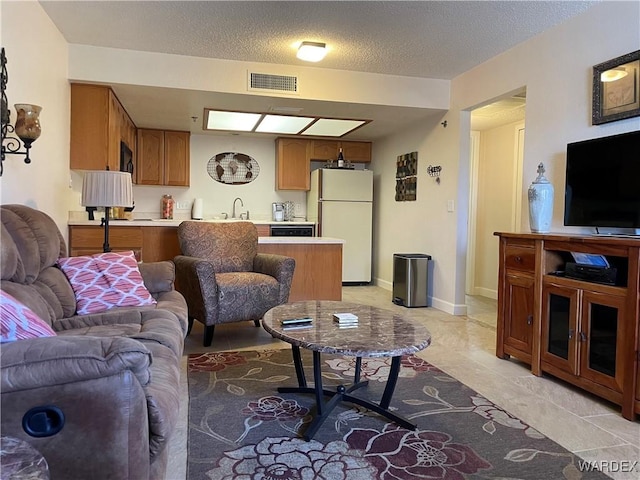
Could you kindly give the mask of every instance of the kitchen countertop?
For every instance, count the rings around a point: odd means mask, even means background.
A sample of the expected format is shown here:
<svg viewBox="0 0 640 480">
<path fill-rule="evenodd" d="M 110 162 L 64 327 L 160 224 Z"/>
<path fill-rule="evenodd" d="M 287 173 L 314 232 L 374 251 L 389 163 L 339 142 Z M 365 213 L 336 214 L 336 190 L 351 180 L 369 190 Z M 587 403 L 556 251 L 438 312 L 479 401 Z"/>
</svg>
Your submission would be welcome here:
<svg viewBox="0 0 640 480">
<path fill-rule="evenodd" d="M 269 236 L 270 237 L 261 236 L 257 238 L 259 244 L 320 244 L 324 245 L 329 244 L 344 244 L 346 240 L 330 237 L 303 237 L 287 236 L 277 237 Z"/>
<path fill-rule="evenodd" d="M 182 221 L 192 220 L 190 219 L 135 219 L 131 220 L 109 220 L 110 227 L 119 226 L 179 226 Z M 257 225 L 293 226 L 302 225 L 315 225 L 315 222 L 297 221 L 287 221 L 279 222 L 263 220 L 243 220 L 241 221 L 249 221 Z M 93 221 L 87 220 L 68 220 L 68 226 L 100 226 L 102 220 L 98 219 Z M 227 219 L 211 219 L 209 220 L 194 220 L 192 221 L 213 222 L 236 222 L 241 220 Z"/>
<path fill-rule="evenodd" d="M 346 242 L 342 239 L 327 237 L 311 237 L 289 236 L 262 236 L 258 237 L 258 244 L 278 244 L 282 245 L 291 244 L 305 244 L 309 245 L 316 244 L 320 245 L 337 244 L 343 245 Z M 133 220 L 109 220 L 110 227 L 119 226 L 140 226 L 144 227 L 161 226 L 165 226 L 176 227 L 185 220 L 175 219 L 171 220 L 167 219 L 135 219 Z M 315 225 L 314 222 L 290 221 L 292 222 L 280 222 L 257 220 L 248 220 L 257 225 L 274 225 L 281 226 L 304 225 Z M 68 226 L 94 226 L 99 227 L 101 224 L 101 220 L 68 220 Z M 203 220 L 203 221 L 216 222 L 235 222 L 241 220 L 211 220 Z"/>
</svg>

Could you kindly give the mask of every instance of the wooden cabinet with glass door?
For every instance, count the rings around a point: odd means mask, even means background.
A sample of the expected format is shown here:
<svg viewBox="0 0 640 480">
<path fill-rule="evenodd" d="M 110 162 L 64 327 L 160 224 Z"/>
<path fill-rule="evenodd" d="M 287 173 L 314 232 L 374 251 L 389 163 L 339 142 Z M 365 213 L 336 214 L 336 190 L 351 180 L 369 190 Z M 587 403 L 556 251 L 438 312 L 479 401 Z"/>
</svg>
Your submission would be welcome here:
<svg viewBox="0 0 640 480">
<path fill-rule="evenodd" d="M 584 282 L 567 279 L 560 286 L 557 281 L 545 279 L 543 290 L 541 361 L 542 370 L 586 388 L 611 401 L 621 404 L 624 378 L 624 344 L 625 294 L 620 288 L 594 285 L 590 288 L 598 290 L 584 289 Z M 575 282 L 575 286 L 566 285 Z"/>
</svg>

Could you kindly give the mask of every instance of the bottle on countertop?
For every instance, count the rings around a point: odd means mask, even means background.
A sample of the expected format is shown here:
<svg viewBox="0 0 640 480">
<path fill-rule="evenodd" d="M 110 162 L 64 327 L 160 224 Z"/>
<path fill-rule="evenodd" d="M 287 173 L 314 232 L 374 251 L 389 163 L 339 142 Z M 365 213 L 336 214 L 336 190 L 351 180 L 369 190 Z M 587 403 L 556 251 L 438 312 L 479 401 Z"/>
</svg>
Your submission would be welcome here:
<svg viewBox="0 0 640 480">
<path fill-rule="evenodd" d="M 165 194 L 162 198 L 162 219 L 173 219 L 174 201 L 171 195 Z"/>
<path fill-rule="evenodd" d="M 344 160 L 343 149 L 339 147 L 339 151 L 337 160 L 337 164 L 339 168 L 343 168 L 344 166 Z"/>
</svg>

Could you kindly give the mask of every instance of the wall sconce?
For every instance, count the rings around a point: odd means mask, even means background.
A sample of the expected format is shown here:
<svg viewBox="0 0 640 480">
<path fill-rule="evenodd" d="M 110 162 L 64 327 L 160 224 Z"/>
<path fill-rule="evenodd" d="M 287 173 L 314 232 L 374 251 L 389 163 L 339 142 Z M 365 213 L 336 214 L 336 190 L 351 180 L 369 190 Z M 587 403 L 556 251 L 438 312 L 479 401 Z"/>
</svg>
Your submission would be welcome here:
<svg viewBox="0 0 640 480">
<path fill-rule="evenodd" d="M 429 165 L 427 168 L 427 172 L 429 176 L 434 177 L 435 177 L 436 181 L 436 183 L 440 184 L 440 173 L 442 169 L 442 166 L 435 166 Z"/>
<path fill-rule="evenodd" d="M 29 151 L 33 142 L 40 136 L 41 130 L 39 119 L 39 115 L 42 108 L 40 106 L 28 104 L 15 104 L 17 115 L 15 126 L 12 126 L 10 122 L 10 114 L 7 97 L 5 92 L 8 81 L 8 73 L 6 67 L 7 60 L 4 47 L 1 52 L 1 130 L 2 140 L 0 170 L 0 176 L 2 176 L 3 170 L 3 164 L 6 154 L 25 155 L 24 163 L 28 164 L 32 161 L 29 156 Z M 20 151 L 21 145 L 20 140 L 24 145 L 24 151 Z M 14 133 L 18 138 L 7 135 Z"/>
</svg>

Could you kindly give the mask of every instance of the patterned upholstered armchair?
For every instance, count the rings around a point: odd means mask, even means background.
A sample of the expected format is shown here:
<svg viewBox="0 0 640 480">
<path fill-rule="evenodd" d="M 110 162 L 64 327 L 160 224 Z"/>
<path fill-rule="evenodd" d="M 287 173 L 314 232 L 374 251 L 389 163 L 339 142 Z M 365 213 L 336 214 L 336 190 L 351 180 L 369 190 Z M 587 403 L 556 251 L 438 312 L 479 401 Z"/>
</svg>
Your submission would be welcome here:
<svg viewBox="0 0 640 480">
<path fill-rule="evenodd" d="M 253 320 L 258 327 L 259 321 L 269 309 L 288 301 L 296 260 L 285 256 L 257 253 L 258 237 L 256 226 L 249 222 L 211 223 L 207 222 L 185 221 L 178 228 L 178 237 L 182 254 L 174 258 L 176 269 L 176 287 L 186 299 L 188 307 L 189 332 L 195 319 L 205 324 L 204 346 L 211 346 L 215 325 L 224 323 Z"/>
</svg>

